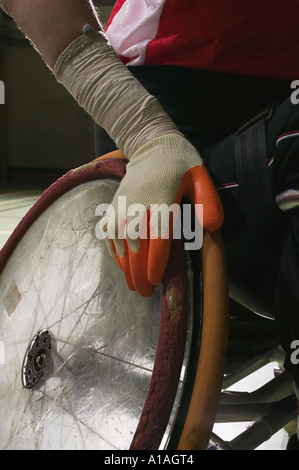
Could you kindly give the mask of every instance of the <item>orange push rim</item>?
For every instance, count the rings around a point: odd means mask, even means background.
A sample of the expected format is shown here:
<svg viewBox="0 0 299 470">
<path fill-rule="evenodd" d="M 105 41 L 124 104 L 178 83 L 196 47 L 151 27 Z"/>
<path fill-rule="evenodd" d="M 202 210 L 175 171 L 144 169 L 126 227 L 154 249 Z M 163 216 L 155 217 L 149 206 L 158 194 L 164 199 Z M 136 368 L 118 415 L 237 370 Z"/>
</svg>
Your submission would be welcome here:
<svg viewBox="0 0 299 470">
<path fill-rule="evenodd" d="M 200 352 L 193 391 L 187 415 L 178 446 L 178 450 L 203 450 L 207 449 L 216 416 L 223 378 L 228 340 L 228 286 L 224 251 L 221 236 L 219 232 L 210 233 L 205 231 L 202 252 L 203 286 L 203 320 Z"/>
</svg>

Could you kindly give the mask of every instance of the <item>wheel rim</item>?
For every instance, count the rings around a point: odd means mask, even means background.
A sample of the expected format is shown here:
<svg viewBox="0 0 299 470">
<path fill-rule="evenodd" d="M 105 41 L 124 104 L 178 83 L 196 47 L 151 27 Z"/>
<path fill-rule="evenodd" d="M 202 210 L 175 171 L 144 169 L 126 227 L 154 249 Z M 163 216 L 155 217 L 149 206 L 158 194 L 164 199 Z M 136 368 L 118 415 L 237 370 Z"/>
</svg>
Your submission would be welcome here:
<svg viewBox="0 0 299 470">
<path fill-rule="evenodd" d="M 122 274 L 114 264 L 115 277 L 111 279 L 111 264 L 107 267 L 101 266 L 101 282 L 97 285 L 99 277 L 98 266 L 102 262 L 97 258 L 98 246 L 91 232 L 95 208 L 98 202 L 98 179 L 104 175 L 106 179 L 102 180 L 103 192 L 110 202 L 119 182 L 107 179 L 111 174 L 121 176 L 125 163 L 104 161 L 88 165 L 79 171 L 70 173 L 47 191 L 20 225 L 0 254 L 1 286 L 1 302 L 0 329 L 5 346 L 6 364 L 2 364 L 1 410 L 3 415 L 1 437 L 4 448 L 121 448 L 158 448 L 167 426 L 178 383 L 184 351 L 187 300 L 186 285 L 182 286 L 182 277 L 173 267 L 169 269 L 163 286 L 157 289 L 150 301 L 141 298 L 135 293 L 128 293 Z M 21 371 L 31 372 L 27 354 L 38 335 L 45 330 L 51 335 L 51 354 L 47 359 L 47 366 L 37 384 L 26 391 L 21 383 Z M 115 311 L 113 296 L 130 296 L 130 309 L 118 315 L 118 333 L 103 339 L 103 331 L 115 331 L 115 315 L 106 316 L 99 313 L 107 282 L 109 288 L 118 286 L 110 296 L 110 304 L 105 303 L 105 310 Z M 176 321 L 169 325 L 170 289 L 177 292 L 180 307 Z M 178 341 L 170 342 L 168 349 L 155 354 L 159 341 L 158 334 L 170 333 L 169 326 Z M 136 395 L 118 379 L 124 375 L 120 369 L 130 367 L 132 372 L 125 371 L 134 390 L 137 386 L 132 377 L 138 376 L 137 382 L 140 389 Z M 165 397 L 166 403 L 154 406 L 150 390 L 155 385 Z M 130 336 L 130 351 L 126 350 L 126 341 L 122 341 L 125 330 L 134 331 Z M 22 416 L 21 423 L 11 422 L 11 428 L 6 427 L 12 415 Z M 176 359 L 178 367 L 164 367 L 170 357 Z M 99 411 L 110 407 L 119 411 L 99 416 Z M 69 207 L 70 200 L 81 215 L 75 218 Z M 103 422 L 107 423 L 109 439 L 103 436 Z M 156 413 L 160 420 L 154 419 L 151 427 L 147 420 Z M 110 431 L 116 418 L 119 423 L 114 434 Z M 101 383 L 108 384 L 96 391 L 98 384 L 97 377 L 101 377 Z M 165 380 L 157 382 L 157 377 L 163 372 Z M 82 306 L 91 313 L 83 316 Z M 88 420 L 82 410 L 89 408 Z M 88 438 L 82 437 L 88 428 Z M 89 319 L 97 313 L 96 321 Z M 57 214 L 61 214 L 61 220 L 57 221 Z M 96 359 L 100 350 L 101 360 Z"/>
</svg>

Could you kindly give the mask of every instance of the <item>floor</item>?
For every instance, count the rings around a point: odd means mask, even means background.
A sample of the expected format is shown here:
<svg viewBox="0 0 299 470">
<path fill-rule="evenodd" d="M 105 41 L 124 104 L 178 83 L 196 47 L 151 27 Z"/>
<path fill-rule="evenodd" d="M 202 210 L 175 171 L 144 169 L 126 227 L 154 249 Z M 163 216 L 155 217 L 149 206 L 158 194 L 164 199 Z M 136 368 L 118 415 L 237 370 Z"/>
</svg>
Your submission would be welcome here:
<svg viewBox="0 0 299 470">
<path fill-rule="evenodd" d="M 36 201 L 42 192 L 44 188 L 34 189 L 20 189 L 8 190 L 0 190 L 0 250 L 21 219 Z M 276 364 L 271 364 L 236 385 L 238 390 L 246 390 L 253 389 L 263 383 L 269 378 L 273 378 L 273 370 Z M 236 425 L 219 424 L 215 425 L 214 431 L 225 440 L 231 440 L 235 435 L 244 430 L 249 423 L 240 423 Z M 286 448 L 288 437 L 286 431 L 282 430 L 272 437 L 272 439 L 263 444 L 260 448 L 262 450 L 282 450 Z"/>
<path fill-rule="evenodd" d="M 0 192 L 0 247 L 1 249 L 19 222 L 24 216 L 30 208 L 36 201 L 43 190 L 35 190 L 25 189 L 9 191 L 8 189 Z"/>
</svg>

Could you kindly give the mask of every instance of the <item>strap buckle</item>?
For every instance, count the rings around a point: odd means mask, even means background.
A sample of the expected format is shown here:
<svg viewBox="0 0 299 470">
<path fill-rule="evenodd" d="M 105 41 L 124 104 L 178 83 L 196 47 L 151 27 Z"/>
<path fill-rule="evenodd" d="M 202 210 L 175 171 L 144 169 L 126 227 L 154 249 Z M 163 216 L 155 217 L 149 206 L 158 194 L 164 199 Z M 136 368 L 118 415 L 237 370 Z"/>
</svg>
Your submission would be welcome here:
<svg viewBox="0 0 299 470">
<path fill-rule="evenodd" d="M 249 121 L 239 128 L 235 135 L 238 136 L 244 133 L 257 123 L 262 121 L 266 122 L 272 118 L 275 112 L 275 108 L 273 105 L 273 107 L 264 111 L 260 113 L 254 117 Z"/>
</svg>

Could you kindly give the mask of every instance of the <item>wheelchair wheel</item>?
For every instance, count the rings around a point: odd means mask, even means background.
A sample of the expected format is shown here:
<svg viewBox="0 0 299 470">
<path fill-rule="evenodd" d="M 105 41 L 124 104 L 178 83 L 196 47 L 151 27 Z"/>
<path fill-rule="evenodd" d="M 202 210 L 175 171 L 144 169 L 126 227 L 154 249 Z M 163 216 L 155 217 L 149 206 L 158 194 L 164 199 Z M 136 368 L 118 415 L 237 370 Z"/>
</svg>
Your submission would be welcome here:
<svg viewBox="0 0 299 470">
<path fill-rule="evenodd" d="M 94 212 L 99 203 L 110 203 L 125 170 L 125 161 L 117 159 L 107 159 L 89 164 L 68 173 L 46 191 L 21 222 L 0 253 L 0 340 L 3 347 L 0 384 L 0 445 L 2 449 L 69 449 L 136 450 L 166 448 L 176 435 L 175 447 L 188 449 L 195 446 L 205 448 L 213 421 L 222 374 L 221 365 L 225 340 L 221 340 L 212 367 L 217 363 L 217 370 L 211 371 L 212 383 L 205 383 L 211 390 L 206 411 L 206 397 L 200 401 L 209 417 L 204 426 L 204 436 L 194 435 L 193 422 L 187 424 L 195 409 L 201 412 L 198 402 L 198 380 L 202 388 L 208 377 L 198 377 L 199 369 L 195 349 L 201 351 L 208 326 L 204 318 L 204 309 L 194 329 L 193 307 L 202 293 L 199 282 L 195 291 L 191 280 L 190 267 L 186 262 L 182 241 L 175 242 L 163 284 L 157 288 L 151 298 L 144 299 L 127 289 L 122 273 L 107 253 L 105 241 L 96 239 L 95 227 L 98 220 Z M 222 316 L 216 329 L 219 336 L 218 326 L 225 323 Z"/>
</svg>

